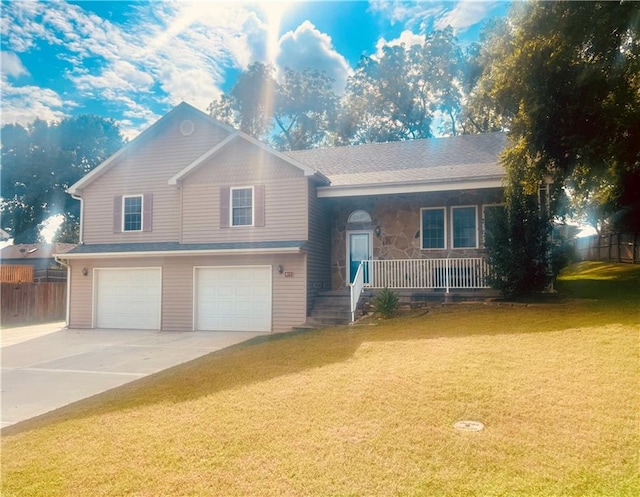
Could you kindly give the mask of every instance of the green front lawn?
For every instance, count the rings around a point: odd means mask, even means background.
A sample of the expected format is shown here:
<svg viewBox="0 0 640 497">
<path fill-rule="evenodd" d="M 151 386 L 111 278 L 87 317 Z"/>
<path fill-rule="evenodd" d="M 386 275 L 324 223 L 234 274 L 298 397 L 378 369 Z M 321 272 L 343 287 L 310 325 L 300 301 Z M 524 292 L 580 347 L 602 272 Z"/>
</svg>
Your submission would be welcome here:
<svg viewBox="0 0 640 497">
<path fill-rule="evenodd" d="M 227 349 L 7 430 L 2 439 L 2 496 L 197 496 L 395 495 L 452 496 L 640 496 L 640 357 L 640 267 L 585 263 L 571 268 L 557 284 L 562 297 L 543 304 L 459 305 L 422 310 L 388 321 L 366 320 L 359 326 L 276 336 Z M 452 424 L 459 420 L 477 420 L 486 426 L 482 432 L 456 431 Z"/>
</svg>

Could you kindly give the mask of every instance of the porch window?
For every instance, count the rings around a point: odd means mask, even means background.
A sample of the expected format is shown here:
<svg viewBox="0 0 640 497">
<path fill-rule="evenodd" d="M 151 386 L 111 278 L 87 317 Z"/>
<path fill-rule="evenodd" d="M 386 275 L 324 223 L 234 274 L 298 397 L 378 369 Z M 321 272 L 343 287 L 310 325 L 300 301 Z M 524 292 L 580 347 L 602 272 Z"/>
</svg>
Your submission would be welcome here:
<svg viewBox="0 0 640 497">
<path fill-rule="evenodd" d="M 137 196 L 123 196 L 123 202 L 122 231 L 142 231 L 143 219 L 143 198 L 141 194 Z"/>
<path fill-rule="evenodd" d="M 231 226 L 249 226 L 253 225 L 253 188 L 249 187 L 250 188 L 231 188 Z"/>
<path fill-rule="evenodd" d="M 477 248 L 477 210 L 476 206 L 470 206 L 466 207 L 452 207 L 452 221 L 453 243 L 453 248 Z"/>
<path fill-rule="evenodd" d="M 422 249 L 445 249 L 445 208 L 429 208 L 421 210 L 422 244 Z"/>
</svg>

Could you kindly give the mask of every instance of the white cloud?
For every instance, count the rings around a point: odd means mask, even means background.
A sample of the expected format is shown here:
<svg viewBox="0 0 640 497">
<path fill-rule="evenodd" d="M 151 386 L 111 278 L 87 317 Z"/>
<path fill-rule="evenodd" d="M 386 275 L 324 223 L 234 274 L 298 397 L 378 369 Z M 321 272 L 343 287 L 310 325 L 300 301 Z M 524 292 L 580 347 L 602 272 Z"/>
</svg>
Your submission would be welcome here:
<svg viewBox="0 0 640 497">
<path fill-rule="evenodd" d="M 77 105 L 74 102 L 62 99 L 56 92 L 50 89 L 33 86 L 27 86 L 15 87 L 3 80 L 1 89 L 2 111 L 2 124 L 15 123 L 26 124 L 33 121 L 36 117 L 48 121 L 57 121 L 69 116 L 68 111 Z"/>
<path fill-rule="evenodd" d="M 312 23 L 306 20 L 296 30 L 285 33 L 279 40 L 279 52 L 275 61 L 278 74 L 281 75 L 286 67 L 300 71 L 308 68 L 322 70 L 326 72 L 328 76 L 335 80 L 334 87 L 336 91 L 343 92 L 347 78 L 351 70 L 349 65 L 345 58 L 335 50 L 330 36 L 319 31 Z"/>
<path fill-rule="evenodd" d="M 63 2 L 12 2 L 3 6 L 1 25 L 6 47 L 14 53 L 28 52 L 42 43 L 55 47 L 59 57 L 71 63 L 73 67 L 61 75 L 71 83 L 68 94 L 78 94 L 80 98 L 99 98 L 105 100 L 115 113 L 124 112 L 132 126 L 145 126 L 147 116 L 140 112 L 140 106 L 172 105 L 184 100 L 204 110 L 211 101 L 219 97 L 227 67 L 245 67 L 254 60 L 265 59 L 264 41 L 268 27 L 255 12 L 249 11 L 247 5 L 228 2 L 152 2 L 136 4 L 123 25 L 115 24 L 83 9 L 80 5 Z M 38 103 L 24 101 L 20 112 L 18 94 L 14 92 L 13 113 L 25 114 L 38 112 L 30 118 L 57 116 L 64 112 L 60 106 L 70 104 L 69 100 L 54 99 L 51 90 L 39 89 L 46 98 Z M 28 86 L 23 94 L 32 94 L 37 89 Z"/>
<path fill-rule="evenodd" d="M 154 83 L 153 77 L 147 73 L 140 70 L 127 61 L 121 60 L 114 61 L 98 75 L 89 74 L 85 72 L 73 77 L 74 83 L 79 90 L 91 93 L 95 90 L 102 91 L 118 89 L 118 90 L 126 93 L 148 91 Z"/>
<path fill-rule="evenodd" d="M 393 24 L 399 23 L 404 25 L 408 29 L 414 31 L 419 31 L 423 33 L 435 17 L 439 16 L 446 9 L 447 5 L 451 6 L 450 2 L 437 1 L 407 2 L 403 0 L 370 0 L 369 10 L 386 18 Z"/>
<path fill-rule="evenodd" d="M 382 57 L 382 48 L 385 46 L 395 46 L 404 45 L 407 49 L 414 45 L 422 45 L 425 41 L 424 35 L 416 34 L 409 30 L 404 30 L 399 37 L 388 41 L 384 38 L 379 38 L 376 44 L 376 49 L 375 57 L 379 58 Z"/>
<path fill-rule="evenodd" d="M 496 6 L 497 2 L 483 1 L 485 2 L 475 1 L 462 1 L 457 4 L 449 11 L 445 12 L 435 20 L 434 27 L 437 29 L 443 29 L 450 25 L 456 32 L 464 31 L 470 27 L 480 22 L 489 16 L 490 11 Z"/>
<path fill-rule="evenodd" d="M 16 78 L 20 76 L 29 74 L 27 70 L 22 63 L 19 57 L 15 53 L 6 51 L 1 51 L 0 66 L 3 80 L 8 77 Z"/>
<path fill-rule="evenodd" d="M 472 26 L 480 23 L 492 15 L 491 11 L 500 4 L 504 4 L 506 0 L 495 0 L 429 1 L 408 2 L 401 0 L 371 0 L 369 10 L 386 18 L 393 23 L 400 23 L 410 30 L 424 33 L 433 28 L 438 29 L 443 29 L 450 25 L 456 33 L 465 31 Z"/>
</svg>

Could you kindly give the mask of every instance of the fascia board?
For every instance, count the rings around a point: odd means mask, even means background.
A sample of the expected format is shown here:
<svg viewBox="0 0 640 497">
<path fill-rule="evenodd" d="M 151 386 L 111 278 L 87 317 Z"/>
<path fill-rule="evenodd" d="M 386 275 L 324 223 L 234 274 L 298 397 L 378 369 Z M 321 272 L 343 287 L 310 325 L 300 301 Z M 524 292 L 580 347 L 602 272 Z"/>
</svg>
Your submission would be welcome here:
<svg viewBox="0 0 640 497">
<path fill-rule="evenodd" d="M 266 144 L 243 132 L 238 131 L 239 136 L 251 143 L 297 168 L 303 171 L 305 176 L 315 176 L 329 184 L 330 180 L 320 172 L 313 168 L 306 165 L 287 155 L 272 148 Z"/>
<path fill-rule="evenodd" d="M 149 136 L 153 136 L 154 130 L 158 129 L 174 115 L 180 112 L 186 111 L 198 114 L 207 119 L 213 124 L 231 133 L 236 132 L 232 127 L 218 120 L 185 102 L 181 102 L 158 120 L 145 129 L 137 136 L 132 140 L 126 144 L 107 159 L 68 188 L 67 192 L 72 195 L 79 195 L 79 191 L 98 178 L 106 172 L 113 163 L 135 146 L 142 140 Z"/>
<path fill-rule="evenodd" d="M 186 167 L 168 180 L 169 185 L 175 185 L 193 171 L 203 164 L 203 162 L 212 157 L 230 143 L 238 137 L 238 133 L 234 132 L 195 160 Z"/>
<path fill-rule="evenodd" d="M 458 181 L 436 182 L 423 182 L 376 184 L 334 186 L 318 187 L 317 192 L 319 198 L 334 198 L 358 196 L 391 194 L 414 193 L 422 193 L 471 189 L 477 189 L 496 188 L 504 186 L 503 181 L 503 176 L 498 177 L 477 179 L 466 179 Z"/>
<path fill-rule="evenodd" d="M 255 254 L 284 254 L 299 253 L 303 250 L 299 247 L 288 247 L 286 248 L 243 249 L 200 250 L 159 251 L 121 252 L 111 252 L 81 253 L 75 254 L 71 253 L 56 254 L 55 257 L 68 260 L 75 259 L 100 259 L 152 257 L 177 256 L 187 256 L 208 255 L 212 256 L 221 255 L 244 254 L 248 255 Z"/>
</svg>

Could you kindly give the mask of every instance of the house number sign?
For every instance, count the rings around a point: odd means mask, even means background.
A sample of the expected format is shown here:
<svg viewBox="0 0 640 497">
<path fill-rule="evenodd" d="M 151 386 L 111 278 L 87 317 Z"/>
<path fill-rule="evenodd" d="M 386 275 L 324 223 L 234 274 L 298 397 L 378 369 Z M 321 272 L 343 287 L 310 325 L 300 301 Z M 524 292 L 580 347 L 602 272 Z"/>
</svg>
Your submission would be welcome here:
<svg viewBox="0 0 640 497">
<path fill-rule="evenodd" d="M 284 272 L 284 277 L 293 277 L 294 273 L 293 271 L 288 271 Z"/>
</svg>

